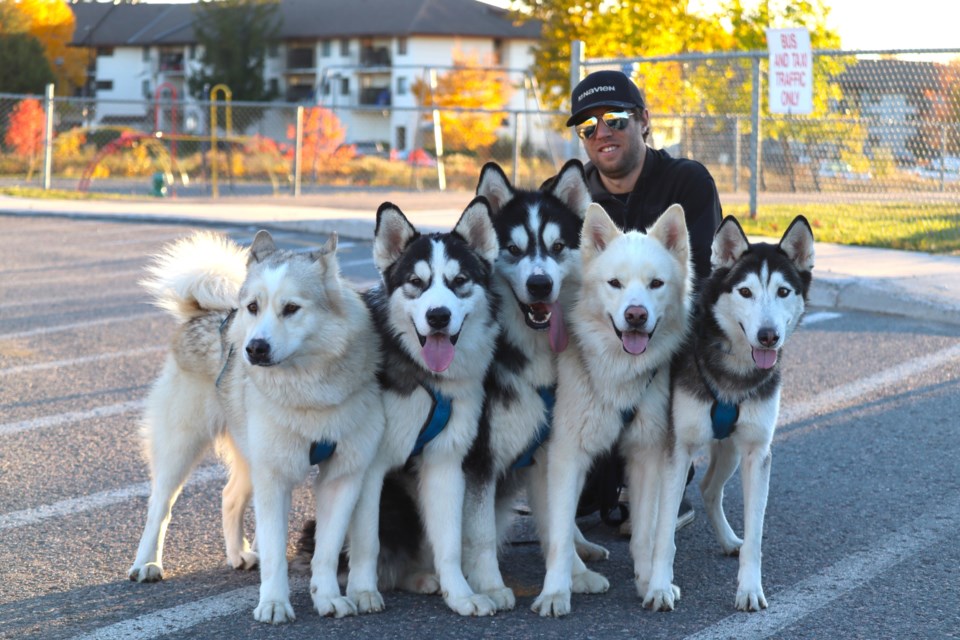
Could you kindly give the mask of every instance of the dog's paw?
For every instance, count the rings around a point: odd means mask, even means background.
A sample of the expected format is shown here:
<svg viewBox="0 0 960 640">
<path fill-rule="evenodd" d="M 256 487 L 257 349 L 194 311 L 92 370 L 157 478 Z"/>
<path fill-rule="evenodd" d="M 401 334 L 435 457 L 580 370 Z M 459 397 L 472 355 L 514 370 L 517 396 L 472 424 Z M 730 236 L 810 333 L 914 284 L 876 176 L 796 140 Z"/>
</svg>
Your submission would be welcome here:
<svg viewBox="0 0 960 640">
<path fill-rule="evenodd" d="M 608 579 L 596 572 L 588 570 L 584 572 L 572 575 L 571 587 L 572 593 L 585 594 L 590 594 L 603 593 L 608 590 L 610 585 Z"/>
<path fill-rule="evenodd" d="M 433 573 L 417 573 L 405 578 L 401 585 L 402 590 L 414 593 L 425 595 L 436 594 L 440 592 L 440 585 L 438 576 Z"/>
<path fill-rule="evenodd" d="M 576 543 L 576 552 L 582 561 L 587 562 L 592 562 L 605 560 L 609 558 L 609 551 L 605 547 L 585 540 Z"/>
<path fill-rule="evenodd" d="M 516 604 L 514 592 L 508 587 L 502 588 L 483 591 L 483 594 L 490 598 L 493 602 L 497 611 L 506 611 L 513 610 Z"/>
<path fill-rule="evenodd" d="M 313 593 L 311 595 L 316 610 L 321 617 L 331 616 L 336 618 L 357 615 L 358 611 L 357 605 L 351 599 L 338 594 L 332 596 Z"/>
<path fill-rule="evenodd" d="M 724 555 L 736 557 L 739 553 L 741 547 L 743 543 L 742 539 L 734 535 L 729 537 L 719 538 L 719 544 Z"/>
<path fill-rule="evenodd" d="M 356 603 L 357 609 L 360 614 L 375 613 L 383 611 L 385 608 L 384 600 L 380 592 L 375 590 L 361 591 L 349 594 L 349 597 Z"/>
<path fill-rule="evenodd" d="M 245 551 L 235 554 L 228 555 L 227 562 L 230 567 L 239 570 L 250 570 L 254 569 L 258 566 L 259 560 L 258 554 L 253 551 Z"/>
<path fill-rule="evenodd" d="M 530 608 L 542 617 L 561 617 L 570 613 L 571 609 L 571 593 L 568 591 L 548 594 L 542 593 L 538 596 Z"/>
<path fill-rule="evenodd" d="M 761 587 L 758 586 L 754 589 L 738 588 L 735 604 L 737 609 L 742 611 L 755 612 L 767 608 L 767 603 L 765 596 Z"/>
<path fill-rule="evenodd" d="M 163 571 L 161 563 L 148 563 L 142 566 L 133 565 L 128 572 L 129 579 L 136 582 L 147 583 L 157 582 L 163 579 Z"/>
<path fill-rule="evenodd" d="M 673 611 L 681 595 L 681 589 L 677 586 L 672 584 L 666 589 L 660 588 L 648 590 L 643 599 L 643 606 L 655 611 Z"/>
<path fill-rule="evenodd" d="M 473 616 L 477 617 L 493 615 L 496 611 L 496 607 L 493 601 L 488 596 L 481 594 L 471 594 L 471 595 L 457 598 L 449 597 L 445 597 L 445 601 L 450 609 L 462 616 Z"/>
<path fill-rule="evenodd" d="M 274 601 L 260 601 L 253 613 L 254 619 L 260 622 L 272 624 L 281 624 L 295 621 L 295 616 L 289 600 L 281 601 L 278 600 Z"/>
</svg>

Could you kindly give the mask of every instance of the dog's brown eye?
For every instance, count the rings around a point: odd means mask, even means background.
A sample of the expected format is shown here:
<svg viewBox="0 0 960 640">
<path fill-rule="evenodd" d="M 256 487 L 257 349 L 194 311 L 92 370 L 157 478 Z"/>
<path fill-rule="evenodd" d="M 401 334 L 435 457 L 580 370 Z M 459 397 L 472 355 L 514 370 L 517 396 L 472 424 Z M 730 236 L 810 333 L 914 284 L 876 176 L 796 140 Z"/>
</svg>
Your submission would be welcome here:
<svg viewBox="0 0 960 640">
<path fill-rule="evenodd" d="M 413 286 L 420 288 L 423 284 L 423 281 L 419 277 L 413 276 L 407 282 Z"/>
<path fill-rule="evenodd" d="M 464 285 L 467 281 L 467 277 L 461 274 L 456 276 L 453 280 L 452 283 L 454 287 L 460 287 Z"/>
<path fill-rule="evenodd" d="M 558 241 L 559 242 L 555 242 L 552 246 L 551 249 L 553 253 L 558 254 L 564 250 L 565 246 L 563 243 Z"/>
<path fill-rule="evenodd" d="M 520 248 L 516 244 L 507 245 L 507 249 L 510 254 L 515 257 L 520 256 L 522 252 Z"/>
<path fill-rule="evenodd" d="M 777 292 L 777 295 L 781 298 L 785 298 L 789 296 L 791 292 L 788 288 L 784 287 L 780 287 Z"/>
<path fill-rule="evenodd" d="M 297 312 L 300 308 L 300 306 L 293 303 L 289 303 L 284 306 L 283 310 L 283 314 L 285 317 L 290 316 Z"/>
<path fill-rule="evenodd" d="M 650 283 L 650 288 L 653 289 L 658 289 L 664 286 L 664 281 L 663 281 L 659 279 L 653 279 Z"/>
<path fill-rule="evenodd" d="M 738 293 L 744 298 L 750 298 L 752 297 L 752 293 L 750 289 L 746 287 L 741 287 L 743 288 L 738 289 Z"/>
<path fill-rule="evenodd" d="M 258 304 L 255 302 L 251 302 L 246 307 L 249 313 L 253 315 L 257 314 L 259 310 Z"/>
<path fill-rule="evenodd" d="M 615 278 L 608 281 L 608 285 L 616 289 L 622 289 L 622 285 L 620 281 Z"/>
</svg>

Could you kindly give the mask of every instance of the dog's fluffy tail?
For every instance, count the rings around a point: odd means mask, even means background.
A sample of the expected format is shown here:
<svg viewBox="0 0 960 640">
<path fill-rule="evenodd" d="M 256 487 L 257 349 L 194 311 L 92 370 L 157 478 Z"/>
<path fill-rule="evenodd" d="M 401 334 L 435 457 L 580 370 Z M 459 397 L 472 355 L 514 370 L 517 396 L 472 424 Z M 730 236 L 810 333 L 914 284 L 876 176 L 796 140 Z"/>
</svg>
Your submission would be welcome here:
<svg viewBox="0 0 960 640">
<path fill-rule="evenodd" d="M 158 255 L 147 269 L 149 276 L 139 282 L 152 296 L 155 305 L 169 312 L 182 323 L 206 311 L 229 311 L 237 306 L 239 291 L 246 275 L 248 251 L 223 235 L 207 231 L 201 231 L 170 244 Z"/>
</svg>

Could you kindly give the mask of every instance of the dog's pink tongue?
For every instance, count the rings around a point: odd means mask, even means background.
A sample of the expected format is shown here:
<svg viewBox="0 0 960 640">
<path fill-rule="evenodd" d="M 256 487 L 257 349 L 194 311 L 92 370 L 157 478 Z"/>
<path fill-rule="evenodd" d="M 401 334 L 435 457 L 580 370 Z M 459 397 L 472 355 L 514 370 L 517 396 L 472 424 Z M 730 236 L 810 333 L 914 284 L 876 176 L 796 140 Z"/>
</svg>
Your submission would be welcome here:
<svg viewBox="0 0 960 640">
<path fill-rule="evenodd" d="M 777 360 L 777 350 L 771 349 L 753 348 L 752 353 L 753 359 L 758 368 L 764 369 L 768 369 L 774 366 Z"/>
<path fill-rule="evenodd" d="M 642 354 L 645 350 L 649 341 L 649 334 L 631 331 L 622 333 L 622 341 L 624 349 L 629 353 L 633 355 L 637 355 Z"/>
<path fill-rule="evenodd" d="M 455 349 L 448 336 L 444 335 L 435 334 L 427 337 L 422 349 L 422 356 L 427 366 L 434 372 L 441 372 L 446 370 L 450 365 L 454 357 Z"/>
<path fill-rule="evenodd" d="M 559 353 L 565 350 L 568 345 L 568 335 L 563 315 L 561 304 L 557 302 L 549 305 L 551 316 L 548 332 L 550 344 L 553 352 Z"/>
</svg>

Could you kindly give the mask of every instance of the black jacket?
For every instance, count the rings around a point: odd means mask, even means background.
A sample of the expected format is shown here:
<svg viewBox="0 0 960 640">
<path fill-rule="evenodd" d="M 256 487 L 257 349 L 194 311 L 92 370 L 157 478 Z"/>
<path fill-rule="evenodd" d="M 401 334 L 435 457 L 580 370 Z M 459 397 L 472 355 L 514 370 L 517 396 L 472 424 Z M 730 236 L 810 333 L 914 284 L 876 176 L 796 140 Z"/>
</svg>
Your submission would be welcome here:
<svg viewBox="0 0 960 640">
<path fill-rule="evenodd" d="M 710 274 L 710 258 L 712 241 L 722 218 L 722 211 L 714 179 L 705 167 L 697 161 L 671 157 L 666 151 L 648 148 L 642 171 L 633 189 L 624 202 L 607 191 L 595 166 L 589 162 L 585 165 L 587 182 L 592 198 L 605 209 L 615 223 L 625 230 L 649 228 L 671 204 L 678 203 L 683 207 L 690 241 L 697 284 Z M 552 183 L 553 177 L 544 184 Z"/>
</svg>

